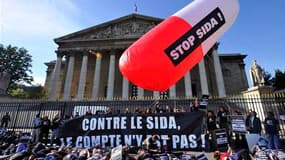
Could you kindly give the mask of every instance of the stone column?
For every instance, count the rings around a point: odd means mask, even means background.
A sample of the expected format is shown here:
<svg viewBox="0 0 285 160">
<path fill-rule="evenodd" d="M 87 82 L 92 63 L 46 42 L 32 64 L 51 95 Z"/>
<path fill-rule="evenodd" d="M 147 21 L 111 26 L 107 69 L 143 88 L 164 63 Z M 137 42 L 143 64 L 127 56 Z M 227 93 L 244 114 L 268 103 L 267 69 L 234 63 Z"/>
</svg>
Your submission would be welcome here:
<svg viewBox="0 0 285 160">
<path fill-rule="evenodd" d="M 190 71 L 186 73 L 184 77 L 185 89 L 185 95 L 188 99 L 189 98 L 193 97 L 192 90 L 191 74 L 191 72 Z"/>
<path fill-rule="evenodd" d="M 176 85 L 174 85 L 170 87 L 169 91 L 169 95 L 171 99 L 175 99 L 176 97 Z"/>
<path fill-rule="evenodd" d="M 85 53 L 84 51 L 83 56 L 81 67 L 79 81 L 78 87 L 79 85 L 77 92 L 77 100 L 83 100 L 84 96 L 85 89 L 86 79 L 87 72 L 88 60 L 88 56 L 87 52 Z"/>
<path fill-rule="evenodd" d="M 138 99 L 143 99 L 144 97 L 144 89 L 139 87 L 137 87 L 138 93 L 138 97 L 137 95 Z"/>
<path fill-rule="evenodd" d="M 115 55 L 113 54 L 111 54 L 110 57 L 109 69 L 108 76 L 107 91 L 107 100 L 111 100 L 113 97 L 114 92 L 114 88 L 115 72 Z"/>
<path fill-rule="evenodd" d="M 221 67 L 219 56 L 217 51 L 218 49 L 218 44 L 216 43 L 213 48 L 212 51 L 212 55 L 214 64 L 214 68 L 216 80 L 216 84 L 218 91 L 218 96 L 220 97 L 224 97 L 226 96 L 225 89 L 224 81 Z"/>
<path fill-rule="evenodd" d="M 208 85 L 207 81 L 207 77 L 205 67 L 204 59 L 202 59 L 199 64 L 199 70 L 200 80 L 202 95 L 209 95 Z"/>
<path fill-rule="evenodd" d="M 55 67 L 53 71 L 51 80 L 50 81 L 50 85 L 49 98 L 50 100 L 54 100 L 56 99 L 57 83 L 59 78 L 60 72 L 62 61 L 62 55 L 58 53 L 57 54 L 57 58 Z"/>
<path fill-rule="evenodd" d="M 64 87 L 63 100 L 69 100 L 70 98 L 70 90 L 72 82 L 73 75 L 74 65 L 75 57 L 74 53 L 72 53 L 69 55 L 68 66 L 66 75 L 65 84 L 64 82 Z"/>
<path fill-rule="evenodd" d="M 153 97 L 156 99 L 160 99 L 160 92 L 158 91 L 154 91 L 153 93 Z"/>
<path fill-rule="evenodd" d="M 95 71 L 93 79 L 92 97 L 92 100 L 96 100 L 98 97 L 100 82 L 101 70 L 102 54 L 98 52 L 96 54 L 96 58 Z"/>
<path fill-rule="evenodd" d="M 122 87 L 123 85 L 122 92 L 122 98 L 123 100 L 127 100 L 129 96 L 129 82 L 124 76 L 123 79 L 123 83 Z"/>
<path fill-rule="evenodd" d="M 242 80 L 242 84 L 245 84 L 243 86 L 244 90 L 248 89 L 248 87 L 249 89 L 248 82 L 245 69 L 245 64 L 244 63 L 240 63 L 239 65 L 240 67 Z"/>
</svg>

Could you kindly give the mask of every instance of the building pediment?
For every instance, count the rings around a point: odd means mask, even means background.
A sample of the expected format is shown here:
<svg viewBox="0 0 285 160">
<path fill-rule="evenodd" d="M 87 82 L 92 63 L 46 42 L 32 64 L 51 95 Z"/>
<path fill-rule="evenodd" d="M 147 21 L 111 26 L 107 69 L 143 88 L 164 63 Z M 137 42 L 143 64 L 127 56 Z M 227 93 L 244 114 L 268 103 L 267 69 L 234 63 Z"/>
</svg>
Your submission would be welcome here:
<svg viewBox="0 0 285 160">
<path fill-rule="evenodd" d="M 57 43 L 66 42 L 83 41 L 98 40 L 119 39 L 138 38 L 142 36 L 142 35 L 162 21 L 163 19 L 141 15 L 136 14 L 132 14 L 127 16 L 123 17 L 104 23 L 95 26 L 76 32 L 69 34 L 59 38 L 56 38 L 55 41 Z"/>
</svg>

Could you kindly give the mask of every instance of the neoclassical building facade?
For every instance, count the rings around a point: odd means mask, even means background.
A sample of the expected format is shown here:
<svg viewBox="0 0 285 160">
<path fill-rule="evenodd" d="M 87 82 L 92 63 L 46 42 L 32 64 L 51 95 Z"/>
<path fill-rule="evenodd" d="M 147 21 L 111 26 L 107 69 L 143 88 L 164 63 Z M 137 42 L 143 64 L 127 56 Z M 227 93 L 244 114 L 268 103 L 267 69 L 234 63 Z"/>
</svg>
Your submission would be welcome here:
<svg viewBox="0 0 285 160">
<path fill-rule="evenodd" d="M 237 54 L 218 54 L 218 44 L 214 45 L 213 47 L 200 63 L 192 69 L 180 80 L 166 92 L 148 91 L 134 85 L 122 76 L 119 70 L 118 65 L 119 59 L 124 50 L 149 30 L 162 21 L 163 19 L 136 14 L 132 14 L 101 24 L 76 32 L 55 39 L 55 43 L 59 46 L 56 51 L 57 60 L 45 63 L 47 66 L 47 74 L 45 83 L 45 87 L 48 91 L 50 100 L 60 99 L 61 100 L 80 100 L 87 99 L 92 100 L 105 99 L 109 100 L 116 99 L 127 99 L 131 98 L 144 99 L 148 97 L 164 97 L 176 99 L 177 98 L 190 98 L 196 96 L 207 95 L 223 97 L 230 94 L 235 94 L 248 89 L 248 84 L 245 72 L 245 68 L 244 59 L 247 55 Z"/>
</svg>

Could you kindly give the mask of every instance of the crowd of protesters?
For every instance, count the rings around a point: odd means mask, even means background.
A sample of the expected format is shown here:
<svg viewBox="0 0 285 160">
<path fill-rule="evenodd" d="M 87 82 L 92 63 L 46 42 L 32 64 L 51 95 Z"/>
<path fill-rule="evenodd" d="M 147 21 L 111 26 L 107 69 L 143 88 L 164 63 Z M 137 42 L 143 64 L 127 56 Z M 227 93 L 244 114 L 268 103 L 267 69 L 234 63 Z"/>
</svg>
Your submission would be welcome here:
<svg viewBox="0 0 285 160">
<path fill-rule="evenodd" d="M 263 123 L 261 122 L 260 118 L 258 118 L 257 113 L 254 111 L 250 111 L 246 117 L 245 122 L 247 133 L 252 134 L 262 134 L 262 124 L 263 124 L 265 129 L 265 133 L 267 136 L 269 141 L 268 148 L 271 149 L 280 149 L 280 145 L 279 132 L 280 128 L 279 124 L 279 120 L 275 117 L 273 112 L 269 111 Z M 206 122 L 207 134 L 211 135 L 216 129 L 225 129 L 230 137 L 232 137 L 232 135 L 230 127 L 230 116 L 231 116 L 228 110 L 224 106 L 220 106 L 218 111 L 216 116 L 214 112 L 210 110 L 207 111 Z M 243 135 L 242 139 L 238 139 L 242 135 L 238 134 L 237 133 L 235 138 L 239 140 L 245 140 Z M 241 113 L 237 111 L 235 111 L 236 116 L 237 115 L 241 115 Z M 246 148 L 248 146 L 238 146 Z M 246 143 L 243 143 L 243 145 L 246 145 Z"/>
<path fill-rule="evenodd" d="M 59 130 L 60 126 L 70 119 L 81 116 L 78 111 L 74 115 L 61 117 L 60 114 L 56 114 L 51 120 L 46 116 L 36 115 L 33 121 L 33 127 L 32 134 L 17 133 L 8 131 L 1 133 L 0 145 L 0 153 L 1 157 L 10 157 L 10 159 L 44 159 L 48 160 L 59 159 L 88 159 L 92 160 L 101 159 L 110 159 L 110 148 L 102 148 L 99 144 L 92 148 L 77 148 L 70 146 L 60 146 L 58 138 Z M 279 130 L 279 120 L 274 116 L 273 112 L 268 112 L 264 122 L 259 119 L 255 111 L 250 111 L 246 117 L 245 124 L 246 125 L 247 133 L 256 134 L 261 134 L 262 125 L 264 125 L 266 135 L 267 135 L 269 142 L 266 147 L 269 149 L 280 149 Z M 215 130 L 220 129 L 224 129 L 227 131 L 228 137 L 232 137 L 232 133 L 230 127 L 230 113 L 226 107 L 220 106 L 218 111 L 206 110 L 205 127 L 205 131 L 208 151 L 216 151 L 214 155 L 216 156 L 220 154 L 213 144 L 213 135 Z M 134 113 L 142 114 L 146 114 L 187 111 L 195 112 L 200 110 L 199 102 L 196 98 L 187 110 L 179 110 L 176 108 L 172 108 L 167 106 L 162 108 L 157 100 L 154 104 L 154 106 L 143 109 L 139 108 L 134 109 Z M 241 150 L 248 148 L 244 134 L 235 134 L 235 142 L 233 146 L 240 147 Z M 2 117 L 1 124 L 1 128 L 6 128 L 11 119 L 8 112 Z M 111 108 L 107 108 L 106 111 L 96 111 L 95 115 L 100 115 L 102 114 L 107 115 L 112 114 Z M 136 148 L 135 154 L 142 155 L 145 151 L 140 148 Z M 93 114 L 91 110 L 87 110 L 85 115 L 91 115 Z M 131 148 L 125 147 L 124 150 L 128 153 Z M 124 113 L 130 113 L 129 109 L 125 108 Z M 235 115 L 241 115 L 241 113 L 236 110 Z M 133 159 L 139 159 L 139 156 Z M 152 142 L 151 138 L 148 143 Z M 192 159 L 196 159 L 194 157 L 192 155 Z M 132 157 L 128 158 L 132 160 Z"/>
<path fill-rule="evenodd" d="M 7 132 L 1 135 L 0 144 L 1 142 L 0 151 L 0 155 L 1 153 L 0 159 L 22 160 L 26 159 L 32 160 L 36 159 L 40 160 L 55 160 L 59 159 L 70 160 L 87 160 L 85 159 L 93 160 L 110 159 L 110 149 L 102 149 L 100 145 L 98 145 L 93 148 L 77 148 L 69 146 L 48 146 L 40 142 L 34 144 L 29 134 L 17 134 L 13 132 Z"/>
<path fill-rule="evenodd" d="M 111 159 L 112 153 L 112 148 L 104 148 L 99 144 L 93 147 L 87 148 L 81 148 L 73 147 L 69 145 L 65 146 L 48 146 L 40 142 L 36 143 L 32 143 L 30 134 L 22 133 L 6 132 L 1 135 L 0 144 L 1 142 L 0 151 L 0 159 L 21 160 L 79 160 L 107 160 Z M 198 159 L 196 155 L 192 154 L 188 154 L 185 152 L 180 152 L 175 154 L 168 152 L 165 150 L 162 151 L 157 145 L 158 137 L 154 135 L 144 140 L 144 144 L 140 147 L 122 146 L 122 159 L 136 160 L 167 159 L 180 160 L 178 159 L 190 160 L 194 160 Z"/>
</svg>

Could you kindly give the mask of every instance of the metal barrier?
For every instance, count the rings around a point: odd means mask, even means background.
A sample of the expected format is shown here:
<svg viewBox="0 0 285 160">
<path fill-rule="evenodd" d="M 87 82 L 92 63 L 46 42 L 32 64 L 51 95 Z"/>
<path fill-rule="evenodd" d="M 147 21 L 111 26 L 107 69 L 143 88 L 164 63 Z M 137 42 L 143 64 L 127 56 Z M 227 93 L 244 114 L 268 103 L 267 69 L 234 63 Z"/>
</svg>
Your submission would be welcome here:
<svg viewBox="0 0 285 160">
<path fill-rule="evenodd" d="M 143 112 L 148 108 L 155 110 L 155 103 L 158 101 L 161 108 L 168 112 L 190 112 L 190 105 L 195 99 L 167 99 L 169 100 L 131 100 L 93 101 L 58 101 L 54 102 L 48 101 L 36 101 L 14 102 L 5 102 L 7 103 L 0 102 L 0 119 L 8 111 L 11 118 L 11 120 L 8 125 L 8 129 L 18 131 L 30 132 L 33 126 L 33 120 L 38 113 L 42 116 L 47 116 L 51 121 L 56 114 L 60 114 L 62 116 L 67 115 L 74 116 L 75 114 L 84 115 L 88 109 L 94 114 L 97 112 L 105 112 L 109 107 L 115 115 L 125 112 L 127 110 L 132 113 L 137 109 Z M 246 117 L 250 110 L 256 111 L 259 118 L 264 121 L 268 111 L 272 111 L 277 118 L 280 114 L 285 114 L 285 96 L 264 96 L 262 97 L 252 97 L 248 98 L 238 97 L 234 97 L 219 99 L 209 99 L 207 107 L 208 110 L 212 110 L 217 113 L 219 106 L 225 106 L 233 116 L 237 110 Z M 280 136 L 285 139 L 285 122 L 280 120 Z"/>
</svg>

